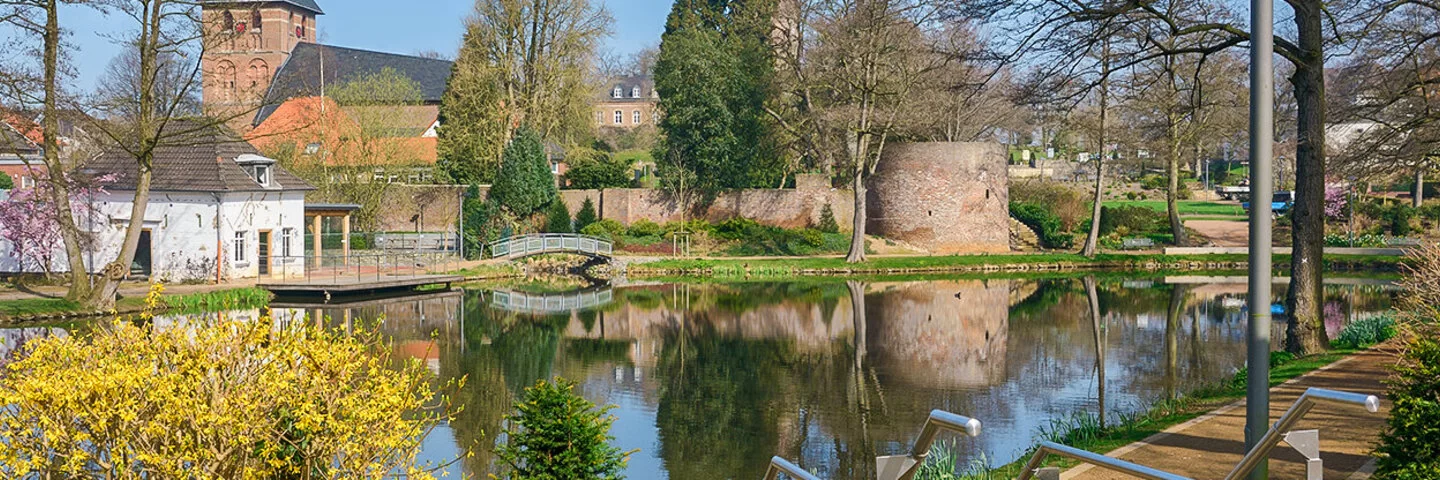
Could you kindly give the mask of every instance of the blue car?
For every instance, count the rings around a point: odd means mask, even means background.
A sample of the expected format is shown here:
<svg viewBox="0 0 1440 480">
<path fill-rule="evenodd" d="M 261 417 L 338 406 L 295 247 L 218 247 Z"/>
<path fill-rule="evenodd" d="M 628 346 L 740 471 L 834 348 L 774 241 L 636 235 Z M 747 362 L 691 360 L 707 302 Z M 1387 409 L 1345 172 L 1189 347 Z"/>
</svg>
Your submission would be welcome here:
<svg viewBox="0 0 1440 480">
<path fill-rule="evenodd" d="M 1274 192 L 1271 204 L 1272 211 L 1276 216 L 1288 213 L 1294 204 L 1295 196 L 1293 191 Z M 1250 211 L 1251 202 L 1246 201 L 1242 205 L 1246 212 Z"/>
</svg>

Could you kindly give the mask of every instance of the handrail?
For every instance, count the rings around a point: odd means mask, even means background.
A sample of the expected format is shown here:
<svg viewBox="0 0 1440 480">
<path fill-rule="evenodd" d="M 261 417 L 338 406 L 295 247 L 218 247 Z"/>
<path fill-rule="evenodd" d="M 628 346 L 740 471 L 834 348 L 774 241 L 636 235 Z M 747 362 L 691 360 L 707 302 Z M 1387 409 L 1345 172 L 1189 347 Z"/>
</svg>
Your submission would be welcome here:
<svg viewBox="0 0 1440 480">
<path fill-rule="evenodd" d="M 965 434 L 971 437 L 979 436 L 981 429 L 981 422 L 976 419 L 937 409 L 931 411 L 909 455 L 890 456 L 877 458 L 877 477 L 883 480 L 887 480 L 887 475 L 894 475 L 894 480 L 911 480 L 918 472 L 929 452 L 939 431 L 943 429 Z M 890 465 L 879 464 L 899 461 Z"/>
<path fill-rule="evenodd" d="M 1026 465 L 1017 480 L 1029 480 L 1040 466 L 1041 461 L 1049 455 L 1053 455 L 1071 458 L 1082 463 L 1088 463 L 1099 467 L 1149 480 L 1193 480 L 1188 477 L 1173 474 L 1130 462 L 1047 441 L 1039 444 L 1037 451 Z"/>
<path fill-rule="evenodd" d="M 779 456 L 773 456 L 763 480 L 777 480 L 780 473 L 783 473 L 793 479 L 800 480 L 820 480 L 818 477 L 783 458 Z"/>
<path fill-rule="evenodd" d="M 1286 432 L 1317 404 L 1326 403 L 1341 405 L 1361 405 L 1370 413 L 1377 413 L 1379 409 L 1379 400 L 1377 396 L 1310 387 L 1296 401 L 1272 426 L 1260 440 L 1224 480 L 1234 480 L 1247 476 L 1264 460 L 1268 458 L 1269 454 L 1279 443 Z"/>
<path fill-rule="evenodd" d="M 613 242 L 602 238 L 577 234 L 529 234 L 508 237 L 489 244 L 493 258 L 518 257 L 541 253 L 562 252 L 573 252 L 608 257 L 613 253 Z"/>
<path fill-rule="evenodd" d="M 1224 480 L 1237 480 L 1250 474 L 1270 453 L 1279 443 L 1286 432 L 1317 404 L 1326 403 L 1342 405 L 1361 405 L 1371 414 L 1379 411 L 1379 400 L 1376 396 L 1311 387 L 1277 420 L 1261 439 L 1244 457 L 1238 465 L 1226 476 Z M 1189 480 L 1188 478 L 1114 458 L 1050 442 L 1042 442 L 1021 473 L 1017 480 L 1030 480 L 1046 456 L 1055 455 L 1067 457 L 1085 463 L 1150 480 Z"/>
</svg>

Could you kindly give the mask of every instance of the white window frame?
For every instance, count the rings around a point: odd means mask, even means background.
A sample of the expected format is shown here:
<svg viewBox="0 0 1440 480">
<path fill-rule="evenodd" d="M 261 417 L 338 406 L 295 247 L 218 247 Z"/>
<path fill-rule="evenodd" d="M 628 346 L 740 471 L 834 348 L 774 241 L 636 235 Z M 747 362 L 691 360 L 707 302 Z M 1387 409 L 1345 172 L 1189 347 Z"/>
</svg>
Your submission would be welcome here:
<svg viewBox="0 0 1440 480">
<path fill-rule="evenodd" d="M 641 88 L 638 86 L 633 86 L 631 92 L 631 97 L 634 98 L 640 98 Z"/>
<path fill-rule="evenodd" d="M 19 175 L 20 183 L 20 188 L 27 189 L 36 187 L 36 182 L 34 178 L 29 175 L 23 174 Z"/>
<path fill-rule="evenodd" d="M 271 169 L 269 165 L 255 165 L 253 168 L 253 177 L 257 183 L 263 186 L 269 186 L 271 181 Z"/>
<path fill-rule="evenodd" d="M 236 231 L 232 243 L 233 250 L 232 258 L 234 262 L 239 263 L 246 262 L 247 255 L 247 236 L 245 231 Z"/>
<path fill-rule="evenodd" d="M 632 124 L 638 125 L 642 123 L 642 114 L 640 110 L 634 110 L 632 114 Z"/>
<path fill-rule="evenodd" d="M 292 244 L 294 237 L 294 228 L 282 228 L 282 232 L 280 238 L 280 248 L 281 257 L 289 258 L 292 254 Z"/>
<path fill-rule="evenodd" d="M 618 86 L 616 86 L 612 92 L 612 98 L 622 98 L 623 96 L 623 92 L 622 87 Z"/>
<path fill-rule="evenodd" d="M 560 167 L 559 169 L 560 162 L 554 161 L 550 161 L 551 167 L 551 173 L 557 175 L 560 173 Z"/>
<path fill-rule="evenodd" d="M 596 118 L 597 124 L 599 124 L 603 125 L 604 123 L 604 112 L 602 111 L 598 111 L 597 109 L 596 114 Z"/>
<path fill-rule="evenodd" d="M 614 110 L 614 124 L 619 125 L 623 125 L 624 116 L 624 112 L 621 110 Z"/>
</svg>

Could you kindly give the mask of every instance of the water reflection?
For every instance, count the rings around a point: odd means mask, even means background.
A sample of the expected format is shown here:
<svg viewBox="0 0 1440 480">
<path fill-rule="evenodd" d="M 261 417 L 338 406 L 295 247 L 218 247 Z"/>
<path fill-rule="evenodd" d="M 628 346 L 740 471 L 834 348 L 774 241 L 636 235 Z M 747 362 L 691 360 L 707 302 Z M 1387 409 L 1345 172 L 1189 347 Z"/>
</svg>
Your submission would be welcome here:
<svg viewBox="0 0 1440 480">
<path fill-rule="evenodd" d="M 477 456 L 462 461 L 464 471 L 481 474 L 491 471 L 490 447 L 515 396 L 535 381 L 560 375 L 578 382 L 580 391 L 594 402 L 615 404 L 617 447 L 642 450 L 629 462 L 629 478 L 758 478 L 771 454 L 791 458 L 825 478 L 874 478 L 874 457 L 905 452 L 929 410 L 939 408 L 979 418 L 986 424 L 982 437 L 958 442 L 964 461 L 984 456 L 997 465 L 1014 459 L 1051 420 L 1080 412 L 1113 417 L 1230 376 L 1244 361 L 1244 285 L 1136 280 L 1039 279 L 1033 280 L 834 281 L 727 284 L 675 284 L 621 287 L 585 293 L 597 301 L 581 305 L 579 294 L 551 309 L 546 295 L 470 290 L 322 308 L 275 303 L 275 322 L 322 321 L 341 329 L 374 319 L 402 356 L 422 359 L 443 379 L 468 378 L 458 397 L 465 407 L 455 420 L 426 439 L 427 458 L 443 461 L 454 457 L 458 445 L 476 445 Z M 1327 288 L 1327 329 L 1389 309 L 1392 293 L 1382 286 L 1353 285 Z M 161 324 L 194 320 L 190 316 L 156 319 Z M 259 310 L 222 314 L 259 318 Z"/>
</svg>

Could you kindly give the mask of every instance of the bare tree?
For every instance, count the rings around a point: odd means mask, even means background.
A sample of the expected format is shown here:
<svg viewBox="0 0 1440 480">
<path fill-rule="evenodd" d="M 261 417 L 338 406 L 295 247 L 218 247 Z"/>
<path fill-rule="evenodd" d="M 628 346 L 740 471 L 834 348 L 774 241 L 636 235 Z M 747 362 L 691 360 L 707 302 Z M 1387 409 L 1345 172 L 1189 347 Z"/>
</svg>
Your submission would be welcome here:
<svg viewBox="0 0 1440 480">
<path fill-rule="evenodd" d="M 84 264 L 82 238 L 72 211 L 67 168 L 60 155 L 60 131 L 59 122 L 65 99 L 61 83 L 69 73 L 64 64 L 65 47 L 60 18 L 61 5 L 84 3 L 78 0 L 0 0 L 0 25 L 10 25 L 20 34 L 6 41 L 6 51 L 26 57 L 10 59 L 0 64 L 0 99 L 7 99 L 21 105 L 41 105 L 43 161 L 48 172 L 45 176 L 54 205 L 70 273 L 70 285 L 65 298 L 72 300 L 83 300 L 90 294 L 91 283 Z M 27 68 L 23 65 L 37 63 L 39 68 Z"/>
<path fill-rule="evenodd" d="M 201 87 L 200 58 L 212 42 L 202 21 L 198 5 L 188 0 L 107 0 L 105 5 L 109 14 L 127 18 L 135 28 L 121 43 L 128 49 L 133 49 L 134 63 L 121 61 L 108 77 L 116 81 L 103 88 L 96 100 L 97 112 L 102 119 L 93 126 L 107 138 L 110 147 L 136 160 L 136 185 L 129 219 L 119 254 L 103 270 L 84 304 L 93 309 L 108 309 L 113 305 L 120 282 L 128 273 L 135 256 L 149 200 L 156 150 L 169 146 L 193 144 L 204 137 L 200 134 L 223 126 L 225 118 L 202 118 L 194 116 L 194 95 Z"/>
</svg>

